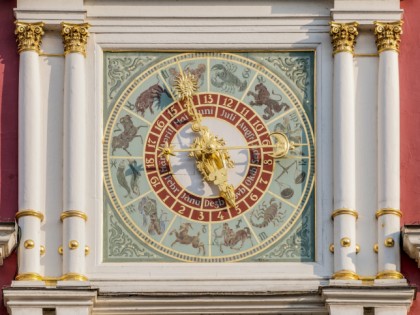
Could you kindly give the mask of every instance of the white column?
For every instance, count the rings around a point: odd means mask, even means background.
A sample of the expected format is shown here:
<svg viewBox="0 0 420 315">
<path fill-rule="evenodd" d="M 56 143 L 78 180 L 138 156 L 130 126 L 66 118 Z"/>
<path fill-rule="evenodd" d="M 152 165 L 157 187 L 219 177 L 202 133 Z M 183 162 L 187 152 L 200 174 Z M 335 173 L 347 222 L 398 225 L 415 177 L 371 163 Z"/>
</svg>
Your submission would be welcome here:
<svg viewBox="0 0 420 315">
<path fill-rule="evenodd" d="M 86 177 L 86 122 L 85 63 L 85 49 L 88 33 L 89 24 L 76 24 L 62 23 L 62 32 L 65 55 L 64 118 L 64 141 L 63 172 L 64 187 L 63 198 L 63 212 L 60 217 L 63 222 L 63 280 L 88 280 L 85 276 L 85 224 L 87 217 L 85 211 Z"/>
<path fill-rule="evenodd" d="M 355 209 L 356 199 L 355 167 L 356 163 L 355 154 L 355 99 L 353 57 L 354 47 L 358 33 L 356 22 L 344 24 L 332 22 L 331 29 L 334 57 L 333 104 L 333 114 L 334 120 L 333 124 L 334 166 L 334 211 L 332 215 L 334 222 L 334 273 L 332 279 L 358 279 L 356 271 L 356 225 L 357 213 Z"/>
<path fill-rule="evenodd" d="M 399 119 L 399 81 L 398 54 L 402 22 L 398 21 L 394 23 L 387 23 L 375 22 L 375 28 L 376 42 L 379 54 L 378 101 L 378 210 L 376 214 L 378 221 L 378 270 L 377 279 L 399 279 L 403 277 L 400 272 L 400 219 L 401 215 L 400 206 L 400 145 L 399 138 L 400 132 Z"/>
<path fill-rule="evenodd" d="M 88 307 L 57 307 L 56 310 L 56 315 L 89 315 L 90 313 L 90 308 Z"/>
<path fill-rule="evenodd" d="M 43 124 L 40 82 L 41 82 L 39 60 L 40 45 L 42 40 L 44 23 L 36 23 L 30 24 L 17 21 L 15 33 L 18 41 L 18 51 L 20 54 L 19 75 L 19 172 L 18 212 L 16 216 L 20 229 L 20 241 L 18 249 L 18 274 L 15 280 L 42 280 L 40 273 L 40 245 L 41 240 L 40 231 L 43 218 L 44 198 L 43 184 L 42 157 L 43 144 L 42 140 Z"/>
<path fill-rule="evenodd" d="M 379 307 L 375 308 L 375 315 L 407 315 L 407 308 L 403 306 L 397 306 L 395 307 Z"/>
<path fill-rule="evenodd" d="M 363 306 L 357 305 L 353 306 L 349 305 L 332 305 L 330 306 L 329 307 L 329 314 L 332 315 L 363 315 L 364 313 L 364 311 Z"/>
<path fill-rule="evenodd" d="M 43 315 L 43 312 L 42 307 L 12 307 L 14 308 L 10 308 L 10 315 Z"/>
</svg>

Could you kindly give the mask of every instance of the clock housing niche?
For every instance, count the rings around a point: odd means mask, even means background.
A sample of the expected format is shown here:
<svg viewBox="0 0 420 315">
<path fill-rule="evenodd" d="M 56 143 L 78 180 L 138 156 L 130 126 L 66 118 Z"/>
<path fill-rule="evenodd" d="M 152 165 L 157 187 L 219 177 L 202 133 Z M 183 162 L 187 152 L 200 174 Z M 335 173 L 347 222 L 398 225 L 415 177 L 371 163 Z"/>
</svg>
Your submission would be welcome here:
<svg viewBox="0 0 420 315">
<path fill-rule="evenodd" d="M 314 87 L 315 51 L 228 52 L 134 52 L 104 52 L 104 95 L 103 116 L 104 126 L 103 163 L 104 183 L 103 206 L 103 262 L 264 262 L 315 261 L 315 192 Z M 223 144 L 233 165 L 227 168 L 227 181 L 234 186 L 235 206 L 230 205 L 220 194 L 220 187 L 214 183 L 204 180 L 191 149 L 199 135 L 191 129 L 192 120 L 175 88 L 180 74 L 190 74 L 196 79 L 198 88 L 193 95 L 193 104 L 202 117 L 202 124 Z M 285 156 L 277 157 L 275 151 L 280 140 L 279 135 L 287 139 L 288 151 Z M 171 146 L 174 155 L 162 155 L 164 146 Z"/>
</svg>

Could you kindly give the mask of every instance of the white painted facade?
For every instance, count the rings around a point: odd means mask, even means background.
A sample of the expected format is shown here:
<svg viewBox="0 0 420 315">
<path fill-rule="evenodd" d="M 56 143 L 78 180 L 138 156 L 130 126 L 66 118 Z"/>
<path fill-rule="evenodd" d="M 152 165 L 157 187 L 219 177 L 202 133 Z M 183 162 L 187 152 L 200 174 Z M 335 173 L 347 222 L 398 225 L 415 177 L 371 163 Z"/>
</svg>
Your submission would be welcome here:
<svg viewBox="0 0 420 315">
<path fill-rule="evenodd" d="M 398 54 L 390 50 L 378 54 L 373 31 L 375 20 L 394 22 L 403 19 L 398 0 L 364 1 L 345 0 L 293 1 L 110 1 L 19 0 L 15 13 L 18 21 L 31 23 L 41 21 L 45 23 L 41 55 L 37 57 L 35 52 L 21 52 L 20 87 L 20 146 L 19 182 L 33 185 L 19 188 L 19 209 L 36 209 L 44 214 L 44 221 L 26 215 L 20 219 L 23 239 L 35 240 L 35 249 L 45 245 L 46 255 L 39 256 L 19 245 L 19 273 L 33 272 L 41 275 L 44 281 L 16 281 L 3 293 L 10 314 L 43 314 L 43 310 L 54 308 L 57 315 L 76 314 L 246 314 L 364 314 L 364 308 L 375 308 L 375 314 L 407 314 L 415 291 L 404 280 L 374 279 L 383 270 L 399 271 L 399 220 L 397 216 L 385 215 L 375 218 L 376 211 L 381 208 L 399 208 L 399 157 L 398 134 Z M 229 263 L 225 264 L 163 263 L 106 263 L 102 262 L 103 214 L 102 144 L 103 52 L 125 50 L 289 50 L 312 49 L 316 51 L 315 95 L 316 99 L 316 260 L 311 263 Z M 332 54 L 329 22 L 359 22 L 359 33 L 354 55 L 347 53 Z M 60 31 L 62 22 L 90 24 L 86 58 L 81 53 L 70 53 L 65 56 Z M 351 270 L 360 276 L 362 280 L 330 280 L 333 273 L 341 270 Z M 351 215 L 337 216 L 333 222 L 331 215 L 337 208 L 353 208 L 360 214 L 357 220 Z M 61 212 L 78 209 L 88 215 L 87 221 L 73 216 L 60 222 Z M 69 273 L 83 274 L 89 281 L 63 281 L 60 277 Z M 350 247 L 340 248 L 340 240 L 345 236 L 353 240 Z M 392 249 L 382 244 L 390 234 L 395 238 Z M 80 246 L 73 252 L 66 244 L 77 238 Z M 90 247 L 90 254 L 84 255 L 84 246 Z M 372 248 L 379 243 L 379 256 Z M 328 249 L 334 243 L 334 254 Z M 57 251 L 63 245 L 63 256 Z M 31 99 L 24 98 L 31 90 Z M 361 247 L 356 256 L 356 244 Z M 27 156 L 28 150 L 37 154 Z"/>
</svg>

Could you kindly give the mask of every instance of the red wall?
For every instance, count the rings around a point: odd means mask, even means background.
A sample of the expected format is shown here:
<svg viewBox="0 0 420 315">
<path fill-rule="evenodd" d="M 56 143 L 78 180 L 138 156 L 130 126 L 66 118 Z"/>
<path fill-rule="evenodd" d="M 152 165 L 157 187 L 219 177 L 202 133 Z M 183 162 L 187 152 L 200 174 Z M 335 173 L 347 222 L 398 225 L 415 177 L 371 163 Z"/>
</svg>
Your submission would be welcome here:
<svg viewBox="0 0 420 315">
<path fill-rule="evenodd" d="M 404 10 L 404 18 L 403 33 L 400 54 L 400 82 L 401 104 L 401 208 L 404 213 L 402 220 L 402 224 L 420 224 L 420 213 L 418 207 L 420 207 L 420 74 L 420 1 L 416 0 L 405 0 L 401 2 L 401 6 Z M 409 258 L 406 254 L 402 254 L 402 272 L 411 284 L 420 286 L 420 271 L 415 261 Z M 411 315 L 420 314 L 420 295 L 418 294 L 410 313 Z"/>
<path fill-rule="evenodd" d="M 14 21 L 13 10 L 16 6 L 16 0 L 2 0 L 0 6 L 0 221 L 14 221 L 14 216 L 18 206 L 17 204 L 18 190 L 17 182 L 18 178 L 18 149 L 17 145 L 18 129 L 18 59 L 17 48 L 14 35 Z M 0 267 L 0 287 L 9 286 L 16 273 L 17 265 L 16 254 L 5 259 L 4 265 Z M 2 295 L 0 295 L 0 315 L 6 315 L 7 313 L 3 305 Z"/>
</svg>

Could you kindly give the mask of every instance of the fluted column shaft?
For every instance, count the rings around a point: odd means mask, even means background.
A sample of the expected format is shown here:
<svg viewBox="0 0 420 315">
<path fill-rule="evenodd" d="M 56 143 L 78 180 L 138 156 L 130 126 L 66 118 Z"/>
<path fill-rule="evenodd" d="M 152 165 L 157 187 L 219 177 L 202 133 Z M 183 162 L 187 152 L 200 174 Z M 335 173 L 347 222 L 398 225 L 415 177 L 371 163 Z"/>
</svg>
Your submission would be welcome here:
<svg viewBox="0 0 420 315">
<path fill-rule="evenodd" d="M 16 33 L 20 56 L 19 67 L 19 99 L 18 103 L 19 109 L 19 181 L 18 204 L 19 210 L 16 216 L 20 229 L 20 241 L 18 249 L 18 271 L 17 280 L 42 280 L 40 272 L 41 223 L 43 219 L 44 197 L 43 184 L 42 155 L 43 141 L 42 143 L 43 123 L 41 96 L 39 56 L 44 23 L 27 23 L 16 21 Z"/>
<path fill-rule="evenodd" d="M 62 220 L 63 224 L 63 280 L 87 280 L 85 276 L 85 224 L 87 217 L 85 212 L 86 180 L 86 118 L 85 63 L 86 47 L 89 24 L 78 24 L 62 23 L 62 32 L 65 54 L 64 119 L 64 141 L 63 172 L 64 187 Z"/>
<path fill-rule="evenodd" d="M 378 101 L 378 210 L 376 214 L 378 221 L 378 278 L 382 279 L 386 278 L 397 279 L 404 277 L 400 274 L 400 245 L 400 219 L 401 215 L 400 206 L 400 145 L 399 136 L 400 132 L 399 109 L 399 79 L 398 56 L 400 37 L 402 30 L 402 21 L 392 23 L 375 22 L 375 28 L 376 42 L 379 54 Z"/>
<path fill-rule="evenodd" d="M 333 128 L 334 134 L 333 139 L 334 151 L 334 210 L 333 214 L 334 224 L 334 273 L 332 277 L 336 279 L 357 279 L 356 268 L 356 225 L 357 213 L 355 209 L 356 201 L 355 164 L 356 166 L 355 151 L 355 98 L 353 57 L 354 47 L 358 33 L 357 29 L 358 23 L 339 23 L 331 22 L 331 33 L 333 46 L 334 60 L 333 101 Z"/>
</svg>

